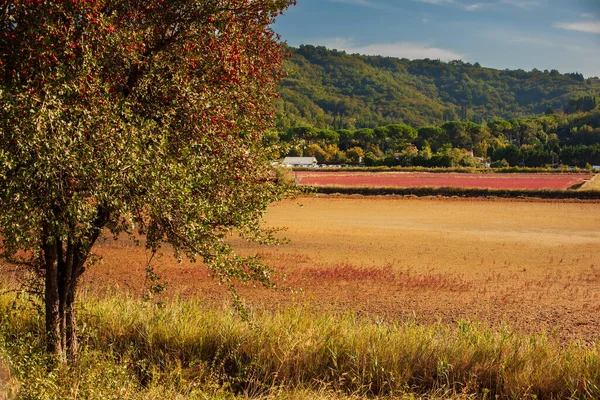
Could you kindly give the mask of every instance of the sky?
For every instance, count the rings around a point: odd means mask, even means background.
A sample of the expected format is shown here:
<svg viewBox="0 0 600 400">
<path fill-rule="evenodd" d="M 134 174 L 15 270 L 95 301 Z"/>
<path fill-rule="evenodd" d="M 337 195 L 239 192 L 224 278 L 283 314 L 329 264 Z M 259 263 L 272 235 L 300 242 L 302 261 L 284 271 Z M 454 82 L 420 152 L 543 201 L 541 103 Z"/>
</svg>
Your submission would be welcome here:
<svg viewBox="0 0 600 400">
<path fill-rule="evenodd" d="M 427 58 L 447 61 L 459 59 L 471 63 L 479 62 L 482 66 L 500 69 L 546 70 L 557 69 L 562 73 L 579 72 L 587 77 L 600 75 L 600 0 L 297 0 L 297 5 L 290 8 L 275 21 L 274 30 L 281 35 L 282 40 L 295 47 L 304 44 L 320 45 L 350 53 L 417 59 Z"/>
</svg>

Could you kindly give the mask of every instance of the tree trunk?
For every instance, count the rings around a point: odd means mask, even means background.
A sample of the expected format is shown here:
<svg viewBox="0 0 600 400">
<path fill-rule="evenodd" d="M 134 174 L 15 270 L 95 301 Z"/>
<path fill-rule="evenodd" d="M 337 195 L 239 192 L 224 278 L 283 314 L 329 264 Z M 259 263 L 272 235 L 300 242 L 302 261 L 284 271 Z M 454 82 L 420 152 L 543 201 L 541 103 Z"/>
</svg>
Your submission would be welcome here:
<svg viewBox="0 0 600 400">
<path fill-rule="evenodd" d="M 57 247 L 62 244 L 56 243 L 57 239 L 45 234 L 45 241 L 43 247 L 44 252 L 45 274 L 45 321 L 47 349 L 48 351 L 57 355 L 62 359 L 64 354 L 64 350 L 62 346 L 61 333 L 60 308 L 58 274 L 59 267 Z M 47 234 L 47 228 L 43 229 Z"/>
<path fill-rule="evenodd" d="M 59 360 L 64 363 L 77 355 L 78 344 L 77 340 L 75 310 L 74 306 L 77 280 L 83 271 L 83 262 L 87 257 L 70 238 L 65 246 L 58 238 L 47 237 L 47 243 L 44 247 L 46 273 L 45 278 L 46 325 L 47 343 L 47 348 L 49 352 L 56 354 Z"/>
<path fill-rule="evenodd" d="M 101 207 L 98 207 L 98 215 L 88 236 L 83 239 L 76 239 L 70 233 L 64 242 L 52 232 L 49 225 L 44 226 L 42 240 L 43 260 L 45 271 L 45 319 L 47 350 L 55 355 L 63 364 L 76 357 L 78 350 L 75 301 L 78 280 L 85 270 L 84 266 L 93 245 L 99 236 L 109 217 L 108 212 Z M 75 232 L 75 227 L 71 227 L 71 232 Z"/>
</svg>

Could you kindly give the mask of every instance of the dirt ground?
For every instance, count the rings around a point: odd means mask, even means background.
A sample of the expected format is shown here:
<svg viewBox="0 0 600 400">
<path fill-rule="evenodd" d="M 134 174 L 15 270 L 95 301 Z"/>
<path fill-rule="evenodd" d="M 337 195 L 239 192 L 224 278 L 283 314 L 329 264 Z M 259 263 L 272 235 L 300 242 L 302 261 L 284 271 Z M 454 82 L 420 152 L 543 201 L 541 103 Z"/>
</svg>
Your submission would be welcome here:
<svg viewBox="0 0 600 400">
<path fill-rule="evenodd" d="M 352 311 L 378 319 L 408 318 L 417 322 L 448 322 L 467 319 L 480 321 L 495 326 L 505 323 L 514 329 L 530 332 L 544 331 L 563 340 L 597 340 L 600 329 L 600 203 L 383 197 L 335 196 L 318 196 L 283 202 L 272 207 L 265 218 L 268 226 L 285 226 L 289 228 L 282 236 L 291 239 L 288 244 L 266 248 L 235 241 L 235 246 L 243 253 L 260 252 L 268 264 L 287 277 L 284 281 L 277 275 L 278 289 L 244 288 L 240 292 L 251 305 L 270 308 L 302 306 L 331 311 Z M 95 249 L 104 259 L 83 275 L 83 287 L 97 295 L 116 291 L 139 295 L 144 291 L 144 269 L 147 262 L 147 252 L 124 239 L 104 238 Z M 201 265 L 175 262 L 167 252 L 153 262 L 157 270 L 168 283 L 167 296 L 200 297 L 210 304 L 220 304 L 230 300 L 225 288 L 218 286 Z"/>
<path fill-rule="evenodd" d="M 324 197 L 301 200 L 302 208 L 289 202 L 273 208 L 268 216 L 269 223 L 288 226 L 291 243 L 269 253 L 269 257 L 278 259 L 279 265 L 289 262 L 290 281 L 303 287 L 312 301 L 387 317 L 408 317 L 427 322 L 440 320 L 447 322 L 459 319 L 475 319 L 495 325 L 502 323 L 527 331 L 547 330 L 561 338 L 592 340 L 600 333 L 600 204 L 582 203 L 479 200 Z"/>
</svg>

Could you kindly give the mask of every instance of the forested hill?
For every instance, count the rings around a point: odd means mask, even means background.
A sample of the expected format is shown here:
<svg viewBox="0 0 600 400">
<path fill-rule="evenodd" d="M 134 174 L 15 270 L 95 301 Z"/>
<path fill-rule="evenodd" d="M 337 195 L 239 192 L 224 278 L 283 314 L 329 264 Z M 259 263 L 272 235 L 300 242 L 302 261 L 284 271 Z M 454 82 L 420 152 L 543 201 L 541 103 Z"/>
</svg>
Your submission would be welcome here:
<svg viewBox="0 0 600 400">
<path fill-rule="evenodd" d="M 278 103 L 277 122 L 280 129 L 310 125 L 320 128 L 339 129 L 352 129 L 381 126 L 393 123 L 403 123 L 416 127 L 441 124 L 446 121 L 461 120 L 479 123 L 499 118 L 506 119 L 536 115 L 571 107 L 575 104 L 571 99 L 600 95 L 600 80 L 587 78 L 578 73 L 563 74 L 555 70 L 549 71 L 497 70 L 459 61 L 443 62 L 436 60 L 413 60 L 376 56 L 349 55 L 344 52 L 307 45 L 289 49 L 293 56 L 286 61 L 287 76 L 280 85 L 281 99 Z"/>
</svg>

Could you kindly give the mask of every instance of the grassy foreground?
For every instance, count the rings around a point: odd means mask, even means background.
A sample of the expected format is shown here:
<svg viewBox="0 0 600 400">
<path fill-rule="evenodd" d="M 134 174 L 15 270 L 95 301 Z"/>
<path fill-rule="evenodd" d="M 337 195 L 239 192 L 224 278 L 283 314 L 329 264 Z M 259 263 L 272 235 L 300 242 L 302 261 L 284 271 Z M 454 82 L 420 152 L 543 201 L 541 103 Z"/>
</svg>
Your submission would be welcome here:
<svg viewBox="0 0 600 400">
<path fill-rule="evenodd" d="M 44 322 L 29 300 L 7 294 L 0 296 L 0 357 L 11 371 L 10 390 L 0 393 L 0 398 L 11 396 L 10 391 L 22 399 L 232 399 L 242 398 L 320 399 L 344 399 L 370 397 L 426 398 L 600 398 L 600 346 L 573 344 L 561 347 L 554 339 L 543 336 L 519 335 L 504 327 L 492 330 L 467 322 L 460 322 L 453 326 L 437 325 L 422 326 L 409 322 L 386 323 L 360 318 L 355 315 L 316 314 L 304 309 L 296 309 L 281 313 L 256 311 L 250 314 L 250 322 L 243 322 L 230 308 L 208 309 L 197 300 L 175 301 L 159 307 L 128 298 L 84 299 L 80 301 L 80 322 L 83 344 L 80 359 L 70 367 L 57 366 L 44 352 L 40 333 Z"/>
</svg>

